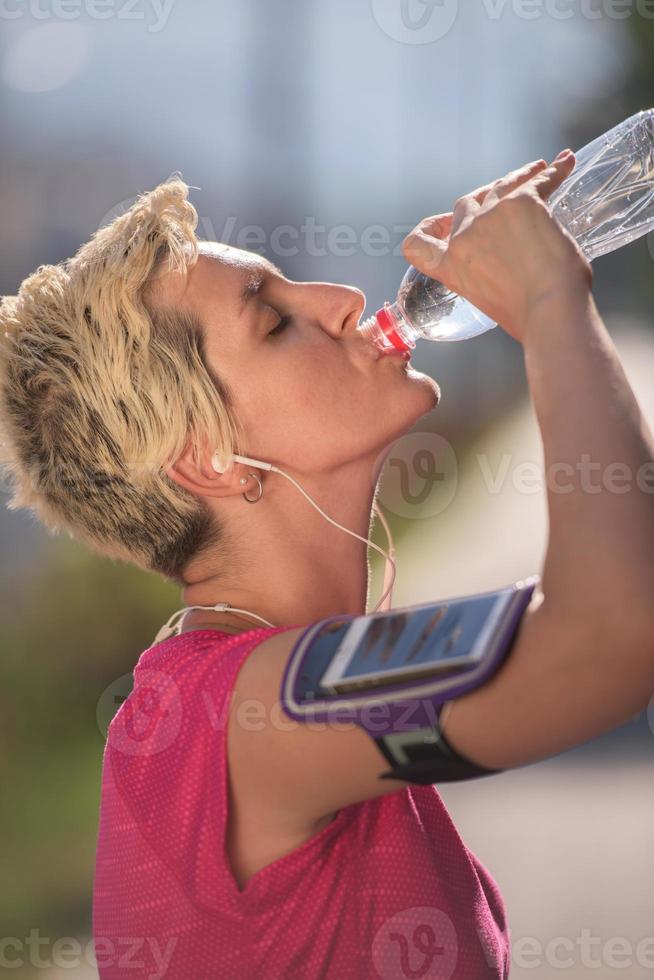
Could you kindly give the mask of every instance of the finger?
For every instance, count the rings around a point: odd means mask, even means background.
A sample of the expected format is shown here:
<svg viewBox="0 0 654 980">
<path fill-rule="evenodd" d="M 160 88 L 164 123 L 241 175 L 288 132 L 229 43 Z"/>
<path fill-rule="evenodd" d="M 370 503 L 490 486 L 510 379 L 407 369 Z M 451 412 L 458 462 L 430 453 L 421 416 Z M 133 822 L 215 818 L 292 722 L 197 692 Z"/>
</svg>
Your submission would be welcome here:
<svg viewBox="0 0 654 980">
<path fill-rule="evenodd" d="M 423 219 L 404 241 L 402 251 L 409 262 L 427 274 L 434 276 L 445 258 L 450 237 L 480 209 L 480 204 L 469 194 L 457 200 L 454 212 L 433 216 Z"/>
<path fill-rule="evenodd" d="M 409 263 L 415 265 L 425 272 L 433 271 L 440 262 L 442 251 L 446 250 L 446 243 L 451 232 L 453 213 L 449 212 L 426 217 L 407 235 L 402 244 L 402 252 Z"/>
<path fill-rule="evenodd" d="M 498 185 L 501 185 L 506 183 L 510 184 L 510 189 L 514 189 L 522 183 L 532 177 L 539 171 L 545 168 L 547 164 L 545 160 L 541 159 L 529 163 L 508 173 L 505 177 L 493 181 L 464 196 L 473 198 L 481 205 L 490 191 L 496 189 Z"/>
<path fill-rule="evenodd" d="M 432 275 L 441 263 L 444 255 L 447 251 L 447 242 L 441 238 L 424 231 L 421 222 L 404 240 L 402 246 L 403 255 L 409 263 L 428 275 Z"/>
<path fill-rule="evenodd" d="M 490 184 L 470 194 L 464 195 L 458 199 L 453 212 L 424 218 L 404 241 L 402 251 L 407 260 L 428 275 L 435 275 L 437 269 L 442 263 L 446 255 L 449 238 L 457 232 L 464 223 L 468 224 L 479 210 L 487 192 L 494 184 Z M 523 169 L 532 172 L 532 164 Z"/>
<path fill-rule="evenodd" d="M 455 206 L 455 211 L 427 217 L 422 220 L 410 234 L 416 236 L 419 232 L 423 237 L 432 238 L 436 238 L 445 241 L 457 229 L 461 222 L 462 212 L 461 206 L 464 201 L 468 200 L 468 195 L 463 198 L 460 198 Z"/>
<path fill-rule="evenodd" d="M 423 233 L 440 239 L 444 239 L 453 232 L 454 212 L 450 212 L 427 217 L 421 221 L 417 227 Z M 541 159 L 527 164 L 508 175 L 516 182 L 511 186 L 518 186 L 520 182 L 527 180 L 541 169 L 547 166 L 546 161 Z M 466 198 L 471 199 L 482 205 L 487 193 L 496 186 L 497 181 L 492 181 L 459 198 L 459 202 Z"/>
<path fill-rule="evenodd" d="M 532 182 L 534 188 L 542 199 L 546 200 L 551 194 L 570 174 L 573 170 L 576 163 L 575 155 L 571 152 L 566 155 L 557 157 L 548 168 L 535 176 Z"/>
<path fill-rule="evenodd" d="M 443 240 L 447 238 L 451 232 L 451 228 L 453 216 L 452 212 L 425 217 L 411 233 L 412 234 L 418 230 L 426 234 Z"/>
<path fill-rule="evenodd" d="M 454 209 L 451 230 L 451 235 L 454 235 L 461 227 L 464 223 L 467 224 L 481 208 L 481 204 L 474 196 L 466 195 L 457 201 Z"/>
<path fill-rule="evenodd" d="M 498 200 L 515 190 L 529 181 L 535 181 L 547 168 L 547 163 L 543 160 L 539 160 L 525 166 L 508 174 L 495 182 L 491 191 Z"/>
<path fill-rule="evenodd" d="M 439 244 L 444 249 L 451 232 L 453 213 L 450 212 L 426 217 L 407 235 L 402 244 L 402 251 L 405 257 L 412 264 L 418 263 L 422 267 L 426 261 L 431 268 L 438 264 L 440 257 L 440 251 Z"/>
</svg>

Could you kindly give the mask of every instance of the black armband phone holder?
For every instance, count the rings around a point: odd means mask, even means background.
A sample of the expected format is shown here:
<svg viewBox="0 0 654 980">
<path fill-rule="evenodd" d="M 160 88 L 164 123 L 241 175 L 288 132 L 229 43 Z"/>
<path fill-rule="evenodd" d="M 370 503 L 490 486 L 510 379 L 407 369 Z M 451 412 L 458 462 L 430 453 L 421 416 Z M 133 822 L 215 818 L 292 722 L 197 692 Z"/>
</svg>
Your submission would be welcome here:
<svg viewBox="0 0 654 980">
<path fill-rule="evenodd" d="M 479 766 L 462 756 L 448 742 L 439 726 L 443 705 L 486 683 L 501 667 L 510 650 L 523 615 L 540 580 L 535 576 L 497 591 L 364 616 L 332 616 L 309 626 L 295 643 L 284 672 L 281 689 L 281 706 L 290 717 L 304 723 L 354 722 L 368 732 L 391 768 L 378 777 L 424 784 L 476 778 L 502 771 Z"/>
</svg>

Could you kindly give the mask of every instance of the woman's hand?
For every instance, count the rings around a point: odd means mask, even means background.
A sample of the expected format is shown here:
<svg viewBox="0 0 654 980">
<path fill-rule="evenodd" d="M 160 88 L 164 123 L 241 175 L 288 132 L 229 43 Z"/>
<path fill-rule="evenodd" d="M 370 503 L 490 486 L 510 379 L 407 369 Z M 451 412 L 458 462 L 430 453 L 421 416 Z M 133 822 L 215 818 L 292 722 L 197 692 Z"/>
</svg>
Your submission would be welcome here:
<svg viewBox="0 0 654 980">
<path fill-rule="evenodd" d="M 452 213 L 427 217 L 416 226 L 403 242 L 403 253 L 408 262 L 468 300 L 493 319 L 516 340 L 523 343 L 525 326 L 537 305 L 543 300 L 558 296 L 588 294 L 592 283 L 592 268 L 572 236 L 559 225 L 544 202 L 572 171 L 575 163 L 574 153 L 560 154 L 549 167 L 544 160 L 535 161 L 458 199 Z"/>
</svg>

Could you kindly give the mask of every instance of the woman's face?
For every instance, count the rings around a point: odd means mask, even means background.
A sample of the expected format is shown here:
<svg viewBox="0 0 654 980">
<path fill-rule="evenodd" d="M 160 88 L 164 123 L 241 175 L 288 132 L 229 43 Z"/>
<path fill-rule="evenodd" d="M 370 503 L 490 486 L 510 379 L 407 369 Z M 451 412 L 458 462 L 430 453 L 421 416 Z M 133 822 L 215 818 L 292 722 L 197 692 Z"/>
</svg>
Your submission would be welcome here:
<svg viewBox="0 0 654 980">
<path fill-rule="evenodd" d="M 206 356 L 211 369 L 230 389 L 248 442 L 239 452 L 305 471 L 327 470 L 360 458 L 373 459 L 439 402 L 441 390 L 433 379 L 412 369 L 403 357 L 382 355 L 356 331 L 366 302 L 361 290 L 339 284 L 289 281 L 277 267 L 259 255 L 221 244 L 202 242 L 199 261 L 190 271 L 179 303 L 197 313 L 204 327 Z"/>
</svg>

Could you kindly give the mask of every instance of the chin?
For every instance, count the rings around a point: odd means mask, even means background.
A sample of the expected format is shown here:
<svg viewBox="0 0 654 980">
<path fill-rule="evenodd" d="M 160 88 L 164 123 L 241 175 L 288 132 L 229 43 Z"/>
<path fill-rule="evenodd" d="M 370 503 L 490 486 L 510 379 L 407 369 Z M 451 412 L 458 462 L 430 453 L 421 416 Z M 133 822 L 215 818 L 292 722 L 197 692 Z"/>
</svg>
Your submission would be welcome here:
<svg viewBox="0 0 654 980">
<path fill-rule="evenodd" d="M 441 399 L 441 389 L 437 382 L 430 376 L 417 370 L 408 363 L 406 372 L 406 376 L 412 383 L 414 389 L 427 406 L 421 414 L 425 414 L 433 408 L 437 406 Z"/>
<path fill-rule="evenodd" d="M 394 404 L 398 406 L 398 413 L 395 426 L 391 432 L 386 431 L 384 439 L 384 450 L 378 459 L 380 471 L 386 454 L 392 447 L 398 439 L 410 432 L 416 422 L 417 422 L 440 403 L 441 391 L 437 382 L 428 375 L 407 367 L 406 377 L 411 381 L 411 391 L 406 384 L 404 397 L 397 395 Z M 402 402 L 402 409 L 399 408 L 398 402 Z"/>
</svg>

